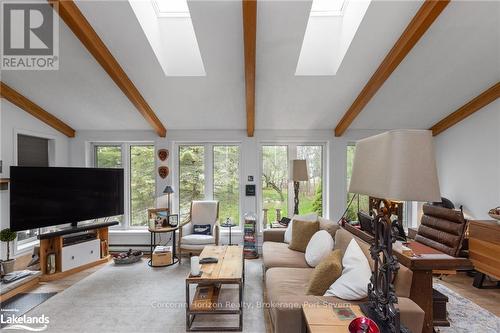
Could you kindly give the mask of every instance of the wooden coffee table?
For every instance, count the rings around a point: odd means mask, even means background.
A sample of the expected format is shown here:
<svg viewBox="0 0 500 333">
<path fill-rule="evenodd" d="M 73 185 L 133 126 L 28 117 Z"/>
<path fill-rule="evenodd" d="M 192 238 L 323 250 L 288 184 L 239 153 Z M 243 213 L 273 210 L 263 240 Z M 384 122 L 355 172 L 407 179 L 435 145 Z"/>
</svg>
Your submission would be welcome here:
<svg viewBox="0 0 500 333">
<path fill-rule="evenodd" d="M 244 264 L 243 247 L 239 246 L 206 246 L 200 255 L 200 259 L 207 257 L 214 257 L 218 258 L 218 262 L 213 264 L 205 264 L 201 265 L 202 276 L 197 277 L 189 275 L 186 279 L 186 327 L 187 331 L 242 331 L 243 325 L 243 304 L 244 270 Z M 239 314 L 239 322 L 238 326 L 226 327 L 209 327 L 205 326 L 193 327 L 193 323 L 197 314 L 210 315 Z M 238 285 L 238 308 L 224 308 L 218 301 L 220 290 L 223 284 L 234 284 Z M 190 295 L 190 284 L 196 284 L 197 286 L 195 294 L 192 301 Z"/>
</svg>

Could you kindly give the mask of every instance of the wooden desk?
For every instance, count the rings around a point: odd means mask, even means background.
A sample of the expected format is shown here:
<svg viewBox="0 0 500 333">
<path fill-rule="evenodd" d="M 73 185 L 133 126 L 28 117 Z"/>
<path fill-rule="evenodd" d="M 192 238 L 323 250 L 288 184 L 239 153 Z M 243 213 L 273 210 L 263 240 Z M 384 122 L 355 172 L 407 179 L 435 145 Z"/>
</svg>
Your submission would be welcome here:
<svg viewBox="0 0 500 333">
<path fill-rule="evenodd" d="M 482 221 L 469 221 L 469 255 L 474 267 L 478 272 L 474 281 L 474 286 L 480 288 L 484 279 L 485 274 L 490 276 L 496 279 L 500 279 L 500 222 L 489 220 Z"/>
<path fill-rule="evenodd" d="M 331 305 L 326 305 L 304 304 L 302 308 L 307 325 L 307 331 L 310 333 L 343 333 L 348 332 L 348 327 L 351 321 L 352 320 L 347 320 L 343 321 L 337 318 L 333 310 Z M 362 312 L 359 306 L 350 306 L 351 310 L 355 313 L 356 317 L 360 317 L 365 316 Z"/>
<path fill-rule="evenodd" d="M 414 252 L 414 256 L 403 254 L 401 247 L 402 243 L 398 241 L 393 247 L 393 253 L 401 264 L 412 270 L 413 274 L 410 298 L 425 312 L 423 333 L 433 333 L 433 289 L 432 270 L 448 270 L 467 269 L 471 267 L 470 260 L 463 258 L 456 258 L 425 245 L 414 241 L 403 243 Z"/>
</svg>

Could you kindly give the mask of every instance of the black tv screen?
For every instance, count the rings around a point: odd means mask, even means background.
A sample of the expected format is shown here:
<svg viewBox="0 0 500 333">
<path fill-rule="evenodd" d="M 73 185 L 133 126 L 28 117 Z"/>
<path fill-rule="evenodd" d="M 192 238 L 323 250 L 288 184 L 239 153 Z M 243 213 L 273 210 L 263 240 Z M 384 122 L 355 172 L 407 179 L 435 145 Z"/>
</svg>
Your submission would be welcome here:
<svg viewBox="0 0 500 333">
<path fill-rule="evenodd" d="M 111 216 L 124 214 L 124 174 L 123 169 L 88 168 L 50 167 L 10 167 L 10 228 L 15 231 L 26 230 L 82 221 Z"/>
</svg>

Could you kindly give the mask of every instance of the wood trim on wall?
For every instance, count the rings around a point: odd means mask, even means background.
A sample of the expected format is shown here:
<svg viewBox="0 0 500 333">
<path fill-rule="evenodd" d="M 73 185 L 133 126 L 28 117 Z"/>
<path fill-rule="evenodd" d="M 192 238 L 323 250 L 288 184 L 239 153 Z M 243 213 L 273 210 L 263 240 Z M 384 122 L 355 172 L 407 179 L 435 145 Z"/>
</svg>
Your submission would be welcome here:
<svg viewBox="0 0 500 333">
<path fill-rule="evenodd" d="M 58 8 L 59 15 L 82 43 L 123 92 L 160 137 L 166 137 L 166 129 L 157 116 L 127 75 L 114 57 L 76 5 L 73 0 L 47 0 L 54 8 Z M 55 2 L 59 6 L 54 6 Z"/>
<path fill-rule="evenodd" d="M 439 134 L 463 120 L 482 108 L 491 103 L 500 97 L 500 82 L 498 82 L 492 86 L 470 101 L 434 125 L 430 129 L 435 137 Z"/>
<path fill-rule="evenodd" d="M 244 47 L 245 69 L 245 79 L 246 101 L 247 131 L 247 137 L 254 137 L 255 121 L 255 78 L 256 56 L 256 30 L 257 8 L 257 0 L 242 0 L 243 27 L 244 33 Z"/>
<path fill-rule="evenodd" d="M 400 37 L 386 56 L 376 71 L 372 76 L 358 96 L 337 125 L 334 131 L 337 137 L 342 136 L 351 124 L 377 92 L 380 88 L 428 29 L 448 4 L 451 0 L 425 0 L 419 10 Z"/>
<path fill-rule="evenodd" d="M 1 97 L 5 99 L 33 116 L 43 122 L 70 138 L 75 137 L 75 130 L 62 121 L 39 106 L 13 89 L 3 82 L 0 82 L 1 86 L 0 93 Z"/>
</svg>

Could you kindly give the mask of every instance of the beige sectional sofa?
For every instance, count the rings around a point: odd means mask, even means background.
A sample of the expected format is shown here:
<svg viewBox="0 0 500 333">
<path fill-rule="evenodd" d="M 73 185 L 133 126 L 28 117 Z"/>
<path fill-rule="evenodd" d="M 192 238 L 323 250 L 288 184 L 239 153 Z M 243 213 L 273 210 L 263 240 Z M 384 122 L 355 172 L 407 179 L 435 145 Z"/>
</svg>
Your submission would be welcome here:
<svg viewBox="0 0 500 333">
<path fill-rule="evenodd" d="M 313 270 L 306 262 L 304 253 L 290 250 L 284 240 L 285 229 L 264 230 L 263 258 L 266 300 L 271 304 L 269 308 L 273 331 L 277 333 L 299 333 L 306 332 L 306 326 L 302 314 L 301 305 L 305 303 L 321 303 L 328 302 L 332 304 L 356 304 L 365 301 L 347 301 L 330 296 L 320 296 L 306 295 L 306 288 Z M 401 266 L 394 283 L 398 299 L 398 306 L 400 310 L 401 322 L 414 333 L 421 333 L 425 314 L 414 302 L 409 299 L 412 276 L 412 272 L 403 266 Z M 322 219 L 319 228 L 327 229 L 335 240 L 335 249 L 340 249 L 343 253 L 353 237 L 357 241 L 373 269 L 373 262 L 369 253 L 369 244 L 356 237 L 349 232 L 335 225 L 334 222 Z"/>
</svg>

